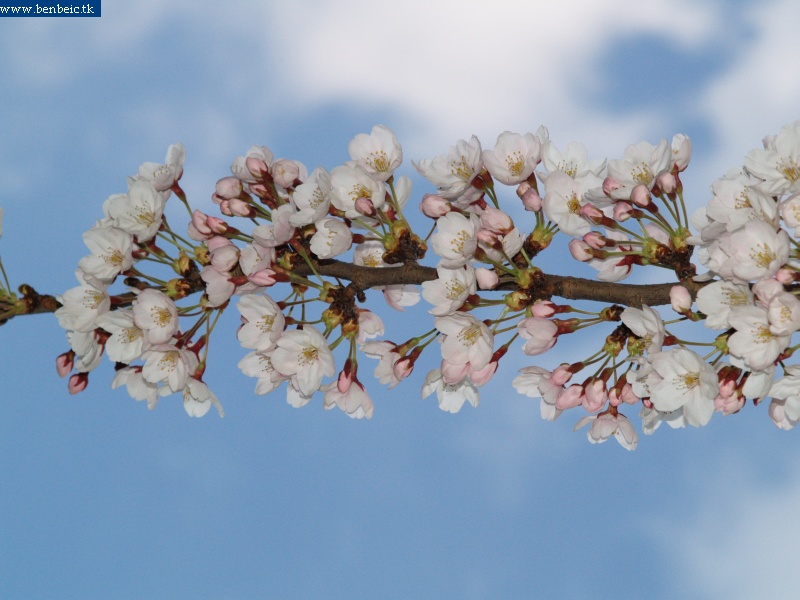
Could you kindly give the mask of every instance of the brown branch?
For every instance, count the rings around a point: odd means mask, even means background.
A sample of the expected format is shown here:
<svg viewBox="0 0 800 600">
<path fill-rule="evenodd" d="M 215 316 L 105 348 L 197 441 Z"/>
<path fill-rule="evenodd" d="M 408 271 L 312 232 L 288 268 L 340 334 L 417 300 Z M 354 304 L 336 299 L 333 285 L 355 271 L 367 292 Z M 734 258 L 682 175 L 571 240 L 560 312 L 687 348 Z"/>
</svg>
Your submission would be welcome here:
<svg viewBox="0 0 800 600">
<path fill-rule="evenodd" d="M 646 284 L 631 284 L 598 281 L 582 278 L 542 273 L 537 286 L 532 292 L 536 298 L 563 298 L 569 300 L 585 300 L 639 307 L 643 304 L 654 306 L 669 304 L 669 291 L 676 283 Z M 420 284 L 437 278 L 437 269 L 410 262 L 397 267 L 377 268 L 359 266 L 335 260 L 325 260 L 315 264 L 316 271 L 321 275 L 351 282 L 360 291 L 382 286 L 402 284 Z M 19 290 L 23 297 L 12 302 L 0 300 L 0 325 L 16 316 L 55 312 L 61 305 L 54 296 L 38 294 L 30 285 L 22 285 Z M 116 306 L 128 306 L 136 296 L 130 293 L 114 297 Z M 681 283 L 693 297 L 704 284 L 689 280 Z M 293 272 L 299 275 L 312 276 L 312 270 L 302 262 L 296 266 Z M 513 290 L 517 288 L 513 280 L 506 278 L 498 286 L 498 290 Z M 202 283 L 199 278 L 190 285 L 190 292 L 202 291 Z"/>
</svg>

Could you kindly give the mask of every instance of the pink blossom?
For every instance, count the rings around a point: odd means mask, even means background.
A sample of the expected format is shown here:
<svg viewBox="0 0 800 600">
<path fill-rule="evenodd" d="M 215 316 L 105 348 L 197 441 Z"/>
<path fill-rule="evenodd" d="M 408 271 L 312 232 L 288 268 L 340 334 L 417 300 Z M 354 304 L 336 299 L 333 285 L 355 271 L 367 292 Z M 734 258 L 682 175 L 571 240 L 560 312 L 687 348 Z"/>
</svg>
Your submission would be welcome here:
<svg viewBox="0 0 800 600">
<path fill-rule="evenodd" d="M 532 317 L 522 319 L 518 325 L 519 334 L 527 341 L 523 348 L 523 352 L 529 356 L 538 355 L 546 352 L 556 344 L 558 332 L 558 327 L 553 321 L 543 318 Z"/>
</svg>

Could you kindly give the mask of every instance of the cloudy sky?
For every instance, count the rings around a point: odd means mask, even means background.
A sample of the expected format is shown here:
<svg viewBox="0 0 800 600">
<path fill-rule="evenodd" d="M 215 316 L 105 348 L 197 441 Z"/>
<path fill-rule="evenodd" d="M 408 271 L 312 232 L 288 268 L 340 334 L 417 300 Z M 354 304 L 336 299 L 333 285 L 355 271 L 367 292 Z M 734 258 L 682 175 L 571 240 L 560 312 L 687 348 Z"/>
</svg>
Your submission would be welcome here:
<svg viewBox="0 0 800 600">
<path fill-rule="evenodd" d="M 630 454 L 613 442 L 592 447 L 569 414 L 552 424 L 539 420 L 538 402 L 516 394 L 510 384 L 518 368 L 532 363 L 518 352 L 482 393 L 480 407 L 449 416 L 418 394 L 427 365 L 390 392 L 369 381 L 376 408 L 371 422 L 357 422 L 315 404 L 291 409 L 281 393 L 260 397 L 235 365 L 244 353 L 234 338 L 235 314 L 216 338 L 206 379 L 225 405 L 226 418 L 188 419 L 178 401 L 166 397 L 153 412 L 109 385 L 113 368 L 106 362 L 82 394 L 70 397 L 53 361 L 68 345 L 52 314 L 13 320 L 0 330 L 0 595 L 4 598 L 566 598 L 796 598 L 800 528 L 792 514 L 800 499 L 797 432 L 778 432 L 760 405 L 696 430 L 658 430 Z M 690 134 L 696 151 L 684 181 L 694 207 L 708 200 L 708 185 L 782 125 L 800 118 L 799 5 L 791 0 L 708 2 L 631 0 L 536 2 L 419 1 L 303 0 L 282 3 L 158 1 L 105 1 L 100 19 L 0 19 L 0 206 L 5 209 L 0 255 L 13 284 L 28 282 L 41 292 L 59 293 L 75 285 L 73 271 L 85 251 L 80 235 L 100 216 L 104 198 L 126 190 L 125 179 L 144 161 L 162 161 L 168 145 L 181 140 L 188 150 L 183 185 L 194 205 L 210 210 L 214 182 L 253 144 L 268 145 L 277 155 L 330 169 L 347 159 L 347 142 L 379 122 L 393 128 L 403 146 L 417 198 L 430 189 L 412 170 L 409 159 L 431 158 L 474 133 L 489 147 L 501 131 L 534 131 L 543 123 L 559 145 L 580 139 L 594 157 L 619 157 L 628 143 Z M 408 323 L 382 309 L 390 339 L 400 340 Z M 565 343 L 551 359 L 559 363 L 580 349 Z"/>
</svg>

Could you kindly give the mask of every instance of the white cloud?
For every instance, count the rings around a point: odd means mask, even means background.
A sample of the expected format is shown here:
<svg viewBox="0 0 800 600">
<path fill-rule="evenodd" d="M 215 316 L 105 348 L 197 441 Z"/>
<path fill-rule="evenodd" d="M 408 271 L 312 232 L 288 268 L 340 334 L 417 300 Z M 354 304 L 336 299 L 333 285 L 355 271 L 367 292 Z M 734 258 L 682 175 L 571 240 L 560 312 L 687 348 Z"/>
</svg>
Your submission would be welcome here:
<svg viewBox="0 0 800 600">
<path fill-rule="evenodd" d="M 443 151 L 449 141 L 475 133 L 487 141 L 505 128 L 534 129 L 541 122 L 590 142 L 600 140 L 627 144 L 660 116 L 652 113 L 638 113 L 613 118 L 594 109 L 591 94 L 582 94 L 575 89 L 590 91 L 597 78 L 596 59 L 622 35 L 645 35 L 664 37 L 681 46 L 692 46 L 705 42 L 716 33 L 717 19 L 713 5 L 683 2 L 616 0 L 600 3 L 590 1 L 538 2 L 507 0 L 490 5 L 476 0 L 409 1 L 402 4 L 356 0 L 333 3 L 310 0 L 273 5 L 273 20 L 278 23 L 302 23 L 273 39 L 281 47 L 281 66 L 304 102 L 297 106 L 299 110 L 327 102 L 343 102 L 352 106 L 384 106 L 408 119 L 419 137 L 409 145 L 413 151 L 420 144 L 440 143 Z M 673 27 L 676 13 L 681 15 L 681 27 Z"/>
<path fill-rule="evenodd" d="M 675 571 L 698 596 L 708 599 L 740 600 L 761 598 L 780 599 L 797 598 L 800 587 L 800 572 L 797 568 L 797 557 L 800 552 L 800 523 L 793 514 L 800 501 L 800 472 L 790 473 L 782 484 L 766 485 L 740 465 L 739 470 L 726 472 L 706 483 L 705 504 L 687 518 L 683 526 L 665 528 L 659 535 L 666 555 L 672 557 L 676 564 Z M 748 464 L 745 459 L 738 464 Z"/>
<path fill-rule="evenodd" d="M 730 68 L 711 82 L 702 101 L 703 117 L 711 123 L 717 138 L 719 151 L 711 166 L 715 177 L 723 174 L 727 169 L 740 165 L 745 154 L 752 148 L 758 147 L 764 135 L 777 133 L 782 125 L 800 118 L 800 71 L 796 67 L 796 58 L 800 53 L 800 38 L 795 30 L 800 18 L 800 4 L 792 0 L 777 0 L 772 2 L 754 3 L 746 7 L 741 20 L 752 28 L 752 35 L 742 35 L 736 42 L 734 51 L 737 55 Z"/>
</svg>

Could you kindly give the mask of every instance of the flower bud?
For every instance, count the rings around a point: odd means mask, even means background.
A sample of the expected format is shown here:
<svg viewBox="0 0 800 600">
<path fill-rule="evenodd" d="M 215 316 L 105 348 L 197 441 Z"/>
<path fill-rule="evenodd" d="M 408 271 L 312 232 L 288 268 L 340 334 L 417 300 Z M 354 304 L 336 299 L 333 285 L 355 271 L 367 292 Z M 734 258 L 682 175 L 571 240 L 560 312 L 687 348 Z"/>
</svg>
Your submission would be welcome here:
<svg viewBox="0 0 800 600">
<path fill-rule="evenodd" d="M 235 177 L 229 176 L 216 181 L 215 195 L 221 199 L 228 200 L 239 197 L 242 193 L 243 189 L 241 180 Z"/>
<path fill-rule="evenodd" d="M 632 203 L 641 207 L 648 207 L 651 203 L 651 199 L 650 190 L 644 184 L 638 184 L 632 189 L 630 197 Z"/>
<path fill-rule="evenodd" d="M 666 194 L 673 194 L 677 188 L 677 180 L 674 174 L 668 171 L 664 171 L 656 177 L 656 185 Z"/>
<path fill-rule="evenodd" d="M 552 302 L 548 300 L 537 300 L 531 307 L 531 312 L 533 317 L 544 318 L 548 318 L 556 313 L 556 305 Z"/>
<path fill-rule="evenodd" d="M 558 398 L 556 402 L 556 408 L 563 411 L 578 406 L 583 402 L 584 392 L 583 387 L 574 383 L 562 393 Z"/>
<path fill-rule="evenodd" d="M 608 239 L 597 231 L 591 231 L 586 234 L 582 238 L 585 243 L 589 246 L 594 249 L 601 249 L 605 247 L 607 243 Z"/>
<path fill-rule="evenodd" d="M 267 287 L 273 285 L 276 281 L 275 277 L 276 273 L 273 269 L 266 268 L 255 272 L 248 276 L 248 280 L 255 285 L 262 287 Z"/>
<path fill-rule="evenodd" d="M 247 169 L 255 178 L 262 179 L 269 173 L 269 167 L 265 161 L 261 158 L 252 156 L 245 159 L 245 164 Z"/>
<path fill-rule="evenodd" d="M 70 350 L 56 357 L 56 366 L 58 375 L 63 378 L 72 371 L 74 365 L 75 351 Z"/>
<path fill-rule="evenodd" d="M 440 217 L 446 214 L 452 210 L 452 205 L 448 201 L 441 197 L 433 194 L 425 194 L 420 204 L 420 210 L 427 217 L 435 219 Z"/>
<path fill-rule="evenodd" d="M 550 377 L 550 381 L 557 386 L 561 386 L 567 383 L 571 378 L 573 374 L 569 369 L 570 365 L 566 363 L 561 363 L 552 373 Z"/>
<path fill-rule="evenodd" d="M 780 268 L 776 274 L 775 277 L 778 281 L 784 285 L 788 285 L 794 282 L 795 278 L 795 271 L 785 268 Z"/>
<path fill-rule="evenodd" d="M 669 294 L 671 305 L 674 311 L 679 314 L 683 314 L 691 309 L 692 301 L 689 291 L 684 286 L 672 286 Z"/>
<path fill-rule="evenodd" d="M 593 259 L 592 249 L 587 243 L 582 240 L 576 239 L 572 239 L 569 243 L 569 249 L 573 258 L 581 262 L 587 262 Z"/>
<path fill-rule="evenodd" d="M 589 203 L 587 203 L 581 207 L 579 214 L 584 217 L 596 224 L 601 224 L 605 216 L 600 209 Z"/>
<path fill-rule="evenodd" d="M 477 283 L 480 289 L 487 290 L 493 289 L 499 282 L 499 278 L 496 272 L 486 268 L 480 267 L 475 269 L 475 275 Z"/>
<path fill-rule="evenodd" d="M 623 222 L 629 219 L 634 209 L 633 209 L 632 205 L 623 201 L 615 203 L 613 216 L 614 220 L 619 222 Z"/>
<path fill-rule="evenodd" d="M 369 198 L 363 197 L 359 197 L 355 202 L 355 209 L 361 214 L 367 216 L 372 216 L 376 214 L 376 211 L 373 202 Z"/>
<path fill-rule="evenodd" d="M 295 181 L 299 178 L 300 172 L 299 166 L 295 161 L 288 159 L 279 159 L 273 163 L 269 169 L 275 183 L 279 186 L 285 188 L 292 187 Z"/>
<path fill-rule="evenodd" d="M 82 391 L 87 387 L 88 383 L 88 373 L 80 373 L 74 374 L 69 378 L 68 383 L 68 390 L 71 395 L 74 395 Z"/>
<path fill-rule="evenodd" d="M 621 188 L 622 186 L 617 180 L 609 176 L 603 181 L 602 188 L 605 195 L 611 197 L 613 192 Z"/>
<path fill-rule="evenodd" d="M 542 206 L 542 200 L 540 196 L 535 189 L 531 188 L 523 194 L 521 198 L 523 205 L 525 209 L 531 212 L 537 212 L 541 210 Z"/>
</svg>

